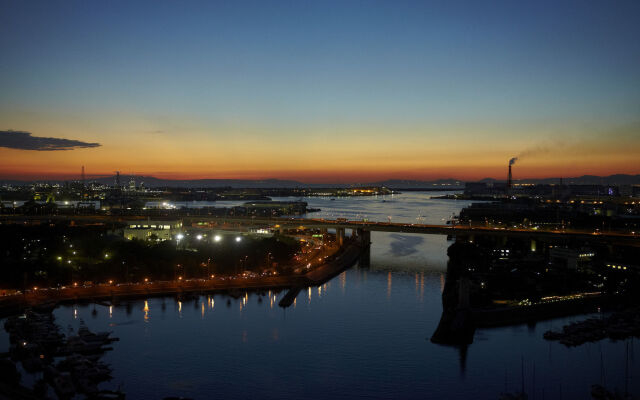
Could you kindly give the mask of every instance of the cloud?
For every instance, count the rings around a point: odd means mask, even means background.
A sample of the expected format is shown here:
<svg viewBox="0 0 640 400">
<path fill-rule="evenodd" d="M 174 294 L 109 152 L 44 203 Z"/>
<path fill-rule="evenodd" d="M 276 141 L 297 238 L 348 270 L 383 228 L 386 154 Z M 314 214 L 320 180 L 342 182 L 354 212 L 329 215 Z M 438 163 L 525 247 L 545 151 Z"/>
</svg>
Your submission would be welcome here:
<svg viewBox="0 0 640 400">
<path fill-rule="evenodd" d="M 49 151 L 66 150 L 72 150 L 78 148 L 87 148 L 100 147 L 100 143 L 90 143 L 77 140 L 73 140 L 60 138 L 41 137 L 33 136 L 30 132 L 7 130 L 5 131 L 0 131 L 0 147 L 3 147 L 22 150 Z"/>
</svg>

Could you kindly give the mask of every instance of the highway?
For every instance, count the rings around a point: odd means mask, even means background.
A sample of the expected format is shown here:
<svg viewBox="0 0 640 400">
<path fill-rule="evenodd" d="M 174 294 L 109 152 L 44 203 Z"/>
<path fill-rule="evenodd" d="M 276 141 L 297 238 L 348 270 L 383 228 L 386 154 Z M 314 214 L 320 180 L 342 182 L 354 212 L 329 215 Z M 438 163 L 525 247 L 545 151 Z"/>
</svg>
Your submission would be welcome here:
<svg viewBox="0 0 640 400">
<path fill-rule="evenodd" d="M 616 231 L 603 230 L 553 229 L 517 227 L 510 226 L 506 227 L 487 226 L 482 224 L 446 225 L 437 225 L 406 223 L 396 223 L 337 219 L 274 217 L 270 218 L 258 217 L 230 217 L 196 216 L 183 215 L 185 216 L 151 217 L 155 220 L 183 220 L 183 227 L 197 227 L 199 223 L 209 223 L 201 226 L 202 228 L 209 226 L 220 229 L 262 227 L 269 227 L 279 229 L 359 229 L 368 231 L 444 235 L 490 235 L 553 238 L 583 239 L 589 241 L 600 241 L 624 243 L 634 245 L 640 245 L 640 232 Z M 82 215 L 28 216 L 7 215 L 0 217 L 0 221 L 23 223 L 31 221 L 51 222 L 62 221 L 72 221 L 76 224 L 89 223 L 123 223 L 134 220 L 143 220 L 150 217 L 143 215 L 110 216 L 100 215 Z"/>
<path fill-rule="evenodd" d="M 334 220 L 314 218 L 310 219 L 298 218 L 287 218 L 283 217 L 275 218 L 229 217 L 183 217 L 185 226 L 200 222 L 210 222 L 220 224 L 233 224 L 249 226 L 268 226 L 286 229 L 359 229 L 367 231 L 390 232 L 444 235 L 495 235 L 508 236 L 574 238 L 590 240 L 608 240 L 621 241 L 640 244 L 640 232 L 609 231 L 566 229 L 559 230 L 551 229 L 538 229 L 519 227 L 502 227 L 479 225 L 436 225 L 424 224 L 379 222 L 356 220 Z"/>
</svg>

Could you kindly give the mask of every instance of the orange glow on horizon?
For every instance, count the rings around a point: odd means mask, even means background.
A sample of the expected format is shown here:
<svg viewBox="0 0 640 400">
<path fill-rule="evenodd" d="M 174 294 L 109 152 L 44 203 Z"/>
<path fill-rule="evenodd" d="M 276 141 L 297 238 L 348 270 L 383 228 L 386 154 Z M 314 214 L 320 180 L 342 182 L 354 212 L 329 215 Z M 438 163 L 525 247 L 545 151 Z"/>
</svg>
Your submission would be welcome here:
<svg viewBox="0 0 640 400">
<path fill-rule="evenodd" d="M 80 131 L 47 131 L 44 126 L 31 130 L 43 136 L 80 138 L 87 141 L 101 143 L 101 147 L 63 151 L 34 151 L 0 148 L 0 179 L 33 180 L 71 180 L 80 178 L 80 169 L 84 165 L 87 178 L 109 177 L 120 171 L 121 175 L 152 176 L 161 179 L 238 179 L 259 180 L 270 179 L 295 180 L 304 183 L 367 183 L 390 179 L 413 180 L 457 179 L 465 182 L 487 178 L 506 180 L 508 159 L 537 146 L 524 134 L 512 138 L 505 132 L 471 134 L 468 127 L 407 128 L 394 136 L 390 127 L 372 128 L 369 132 L 338 126 L 335 132 L 326 133 L 318 127 L 311 127 L 307 135 L 275 134 L 272 138 L 261 136 L 258 127 L 246 127 L 248 133 L 239 133 L 232 130 L 225 134 L 213 136 L 204 132 L 192 132 L 182 137 L 143 134 L 107 133 L 87 137 Z M 513 167 L 514 179 L 534 179 L 554 177 L 575 177 L 585 175 L 640 174 L 640 141 L 635 137 L 635 126 L 627 131 L 605 135 L 592 134 L 571 142 L 540 146 L 543 150 L 521 157 Z M 530 132 L 531 137 L 536 137 L 536 132 Z"/>
<path fill-rule="evenodd" d="M 265 180 L 269 179 L 290 180 L 311 184 L 334 183 L 365 183 L 396 179 L 401 180 L 431 181 L 441 179 L 454 179 L 462 181 L 472 181 L 487 178 L 506 180 L 507 166 L 447 167 L 425 168 L 419 171 L 366 168 L 345 171 L 337 170 L 303 170 L 299 171 L 287 170 L 256 171 L 252 170 L 209 173 L 203 171 L 161 172 L 138 170 L 134 173 L 120 170 L 121 176 L 144 176 L 170 180 L 203 180 L 207 179 L 218 180 Z M 566 167 L 546 166 L 513 166 L 514 180 L 578 177 L 584 175 L 608 176 L 615 174 L 640 174 L 640 169 L 628 165 L 595 167 L 587 165 Z M 80 180 L 80 171 L 59 169 L 46 171 L 40 171 L 36 169 L 10 170 L 3 168 L 0 179 L 11 180 Z M 86 173 L 86 180 L 115 176 L 115 170 L 98 173 Z M 90 164 L 84 167 L 90 172 Z"/>
</svg>

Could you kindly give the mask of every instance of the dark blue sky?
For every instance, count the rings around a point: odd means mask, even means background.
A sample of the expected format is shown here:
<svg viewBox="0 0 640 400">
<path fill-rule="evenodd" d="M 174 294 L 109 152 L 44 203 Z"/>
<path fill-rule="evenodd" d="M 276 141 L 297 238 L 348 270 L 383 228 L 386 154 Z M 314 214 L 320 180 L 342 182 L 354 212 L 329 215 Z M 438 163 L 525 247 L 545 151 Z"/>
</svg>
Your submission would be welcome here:
<svg viewBox="0 0 640 400">
<path fill-rule="evenodd" d="M 413 2 L 391 1 L 231 1 L 227 2 L 103 1 L 0 1 L 0 113 L 1 129 L 25 130 L 45 137 L 67 132 L 82 134 L 78 139 L 108 143 L 124 136 L 136 138 L 140 131 L 179 132 L 188 140 L 226 146 L 226 135 L 236 135 L 241 142 L 267 138 L 279 146 L 324 146 L 328 143 L 297 143 L 301 131 L 349 138 L 344 151 L 362 159 L 352 167 L 365 167 L 365 155 L 358 153 L 358 143 L 371 135 L 382 138 L 379 153 L 389 146 L 385 134 L 404 144 L 427 137 L 446 151 L 446 139 L 482 136 L 481 143 L 504 142 L 505 157 L 537 143 L 530 138 L 537 134 L 543 141 L 560 137 L 569 142 L 582 134 L 589 140 L 602 139 L 605 132 L 636 130 L 640 113 L 640 1 L 453 1 Z M 139 169 L 163 168 L 157 160 L 150 160 Z M 184 170 L 203 172 L 208 167 L 201 163 Z M 452 141 L 451 152 L 465 148 L 463 142 Z"/>
</svg>

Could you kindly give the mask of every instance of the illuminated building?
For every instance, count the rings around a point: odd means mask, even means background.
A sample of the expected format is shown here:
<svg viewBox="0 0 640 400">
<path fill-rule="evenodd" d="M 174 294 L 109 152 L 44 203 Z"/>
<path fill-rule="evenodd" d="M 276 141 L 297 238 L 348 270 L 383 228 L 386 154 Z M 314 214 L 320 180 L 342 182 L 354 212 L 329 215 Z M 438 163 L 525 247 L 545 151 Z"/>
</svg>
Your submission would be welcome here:
<svg viewBox="0 0 640 400">
<path fill-rule="evenodd" d="M 150 240 L 154 239 L 159 241 L 170 240 L 177 234 L 181 232 L 182 228 L 182 221 L 162 221 L 158 220 L 156 221 L 131 221 L 127 223 L 127 227 L 123 230 L 123 235 L 126 239 L 131 240 L 135 239 L 142 240 Z"/>
</svg>

